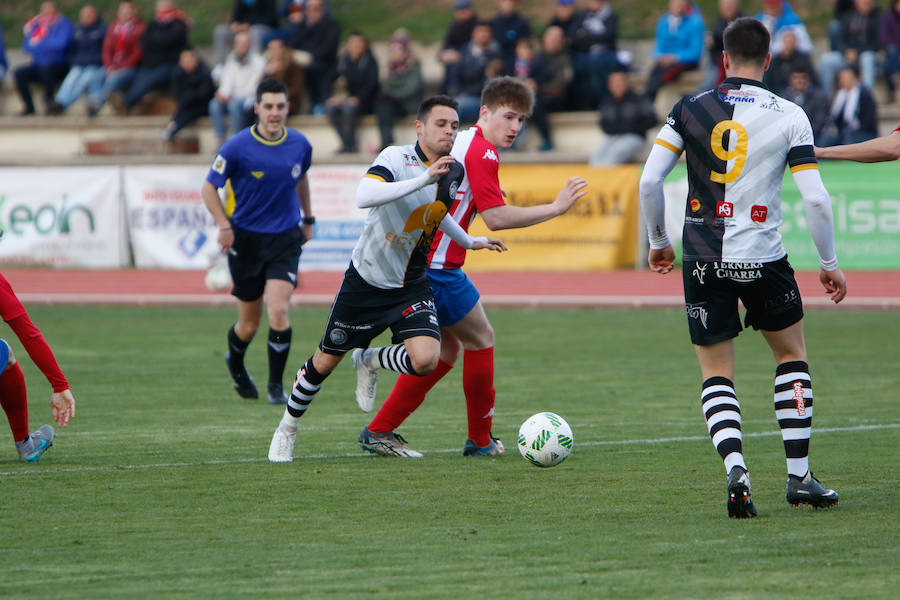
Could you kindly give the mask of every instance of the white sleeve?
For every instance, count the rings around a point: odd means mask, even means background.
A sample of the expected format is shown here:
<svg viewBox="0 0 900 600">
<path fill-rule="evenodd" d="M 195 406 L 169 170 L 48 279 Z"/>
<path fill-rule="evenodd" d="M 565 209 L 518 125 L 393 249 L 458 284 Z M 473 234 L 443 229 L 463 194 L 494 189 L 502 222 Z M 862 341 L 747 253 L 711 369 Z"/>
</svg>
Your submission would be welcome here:
<svg viewBox="0 0 900 600">
<path fill-rule="evenodd" d="M 356 203 L 359 208 L 369 208 L 389 203 L 405 196 L 433 182 L 427 171 L 414 178 L 393 182 L 387 182 L 367 175 L 362 178 L 358 187 L 356 197 Z"/>
<path fill-rule="evenodd" d="M 488 239 L 487 237 L 473 237 L 469 235 L 449 213 L 441 220 L 438 228 L 455 242 L 466 249 L 471 249 L 474 242 L 479 241 L 486 243 Z"/>
<path fill-rule="evenodd" d="M 793 178 L 801 194 L 804 204 L 808 226 L 818 253 L 821 267 L 826 270 L 835 270 L 838 266 L 834 241 L 833 220 L 830 196 L 823 183 L 818 169 L 812 168 L 792 172 Z"/>
<path fill-rule="evenodd" d="M 665 200 L 663 188 L 663 182 L 678 160 L 679 154 L 668 147 L 655 143 L 645 164 L 640 181 L 639 189 L 641 207 L 647 230 L 648 237 L 651 249 L 660 249 L 670 245 L 665 226 Z"/>
</svg>

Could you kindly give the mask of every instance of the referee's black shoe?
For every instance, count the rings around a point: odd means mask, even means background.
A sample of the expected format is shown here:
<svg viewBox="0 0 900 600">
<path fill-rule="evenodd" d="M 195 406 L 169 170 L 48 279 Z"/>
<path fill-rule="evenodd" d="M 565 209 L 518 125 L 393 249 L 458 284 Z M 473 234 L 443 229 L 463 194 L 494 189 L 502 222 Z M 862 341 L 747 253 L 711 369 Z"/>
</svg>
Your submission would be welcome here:
<svg viewBox="0 0 900 600">
<path fill-rule="evenodd" d="M 252 399 L 258 398 L 258 391 L 256 386 L 245 367 L 242 360 L 236 360 L 232 361 L 232 355 L 229 351 L 225 356 L 226 363 L 228 367 L 230 375 L 233 381 L 235 390 L 239 396 L 243 398 Z"/>
<path fill-rule="evenodd" d="M 269 403 L 275 405 L 286 405 L 288 402 L 288 398 L 281 383 L 277 383 L 269 382 L 267 388 Z"/>
<path fill-rule="evenodd" d="M 802 504 L 820 508 L 829 507 L 837 504 L 839 500 L 839 494 L 833 490 L 825 488 L 821 484 L 809 471 L 806 476 L 802 478 L 793 475 L 789 475 L 786 491 L 786 496 L 787 502 L 795 506 Z"/>
<path fill-rule="evenodd" d="M 727 486 L 728 490 L 727 507 L 729 517 L 737 519 L 752 518 L 757 517 L 757 511 L 751 500 L 751 487 L 749 475 L 746 470 L 739 466 L 734 466 L 729 473 Z"/>
</svg>

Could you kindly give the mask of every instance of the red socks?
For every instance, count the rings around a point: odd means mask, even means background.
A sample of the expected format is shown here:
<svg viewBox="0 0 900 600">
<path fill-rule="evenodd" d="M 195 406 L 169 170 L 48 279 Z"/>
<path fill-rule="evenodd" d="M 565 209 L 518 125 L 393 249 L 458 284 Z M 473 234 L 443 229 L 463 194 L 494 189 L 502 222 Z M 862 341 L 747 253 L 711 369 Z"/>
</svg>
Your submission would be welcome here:
<svg viewBox="0 0 900 600">
<path fill-rule="evenodd" d="M 463 377 L 463 387 L 466 400 L 468 424 L 468 437 L 480 447 L 488 446 L 491 442 L 490 436 L 494 411 L 495 397 L 495 392 L 493 384 L 494 374 L 494 347 L 478 350 L 466 350 L 464 354 Z"/>
<path fill-rule="evenodd" d="M 0 404 L 5 412 L 13 434 L 14 441 L 19 442 L 23 441 L 29 436 L 28 423 L 27 389 L 24 375 L 17 361 L 14 365 L 8 366 L 0 376 Z"/>
<path fill-rule="evenodd" d="M 398 378 L 391 392 L 376 415 L 368 426 L 369 430 L 375 433 L 386 433 L 394 430 L 402 424 L 407 417 L 421 405 L 428 391 L 443 377 L 452 369 L 453 365 L 440 360 L 437 365 L 429 374 L 422 377 L 402 374 Z"/>
</svg>

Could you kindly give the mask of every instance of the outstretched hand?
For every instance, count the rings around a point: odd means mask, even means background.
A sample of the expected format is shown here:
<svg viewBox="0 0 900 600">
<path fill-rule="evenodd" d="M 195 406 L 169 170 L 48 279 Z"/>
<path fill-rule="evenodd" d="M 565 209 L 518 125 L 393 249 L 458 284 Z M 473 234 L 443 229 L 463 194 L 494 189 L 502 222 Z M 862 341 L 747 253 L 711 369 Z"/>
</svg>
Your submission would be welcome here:
<svg viewBox="0 0 900 600">
<path fill-rule="evenodd" d="M 554 202 L 559 210 L 559 214 L 563 214 L 569 210 L 578 199 L 586 195 L 586 188 L 588 184 L 587 180 L 581 177 L 570 177 L 563 188 L 558 194 Z"/>
<path fill-rule="evenodd" d="M 449 171 L 451 165 L 457 161 L 451 156 L 447 155 L 439 158 L 428 168 L 428 174 L 431 178 L 436 180 Z"/>
<path fill-rule="evenodd" d="M 67 426 L 69 419 L 75 416 L 75 400 L 70 388 L 59 392 L 54 392 L 51 397 L 50 404 L 53 417 L 59 426 L 63 427 Z"/>
<path fill-rule="evenodd" d="M 489 237 L 484 239 L 487 241 L 475 240 L 473 243 L 471 249 L 475 250 L 486 249 L 499 252 L 505 251 L 508 249 L 501 239 Z"/>
<path fill-rule="evenodd" d="M 651 271 L 662 274 L 666 274 L 672 271 L 674 266 L 675 254 L 671 244 L 661 249 L 650 249 L 648 257 L 648 263 Z"/>
<path fill-rule="evenodd" d="M 819 279 L 825 289 L 826 293 L 829 294 L 833 302 L 837 304 L 843 300 L 847 293 L 847 286 L 846 279 L 841 269 L 839 268 L 832 270 L 819 269 Z"/>
</svg>

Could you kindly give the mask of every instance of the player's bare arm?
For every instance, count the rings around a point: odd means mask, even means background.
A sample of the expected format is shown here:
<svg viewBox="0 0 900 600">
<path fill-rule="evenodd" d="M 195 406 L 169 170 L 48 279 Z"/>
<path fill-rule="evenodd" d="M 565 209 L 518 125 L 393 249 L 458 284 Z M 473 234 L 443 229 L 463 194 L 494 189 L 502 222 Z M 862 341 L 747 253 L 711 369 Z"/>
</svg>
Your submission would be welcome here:
<svg viewBox="0 0 900 600">
<path fill-rule="evenodd" d="M 226 215 L 217 191 L 215 187 L 206 180 L 201 187 L 201 195 L 205 205 L 215 221 L 219 229 L 217 240 L 223 252 L 228 252 L 234 242 L 234 234 L 231 227 L 231 224 Z"/>
<path fill-rule="evenodd" d="M 492 231 L 497 230 L 527 227 L 556 217 L 566 213 L 576 201 L 586 195 L 588 182 L 583 177 L 570 177 L 553 202 L 542 205 L 523 207 L 504 204 L 486 209 L 480 213 L 487 227 Z"/>
<path fill-rule="evenodd" d="M 867 163 L 894 161 L 900 159 L 900 131 L 894 131 L 889 135 L 854 144 L 815 148 L 815 154 L 817 158 L 846 160 Z"/>
</svg>

